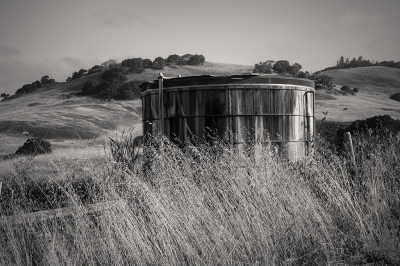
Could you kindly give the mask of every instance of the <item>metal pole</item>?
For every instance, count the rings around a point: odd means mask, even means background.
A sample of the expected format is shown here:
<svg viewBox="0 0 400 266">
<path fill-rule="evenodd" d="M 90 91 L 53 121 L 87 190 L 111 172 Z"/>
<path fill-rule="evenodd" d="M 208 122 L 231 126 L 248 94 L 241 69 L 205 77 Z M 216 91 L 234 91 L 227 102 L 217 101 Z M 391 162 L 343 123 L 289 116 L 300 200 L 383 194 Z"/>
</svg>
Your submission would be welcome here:
<svg viewBox="0 0 400 266">
<path fill-rule="evenodd" d="M 309 104 L 307 95 L 308 93 L 312 93 L 313 95 L 312 118 L 313 127 L 313 131 L 315 131 L 315 91 L 306 91 L 304 94 L 303 109 L 304 115 L 303 113 L 304 121 L 304 136 L 307 144 L 307 148 L 305 152 L 307 157 L 309 155 L 310 143 L 311 142 L 313 142 L 313 135 L 310 134 L 310 125 L 308 122 L 308 110 Z"/>
<path fill-rule="evenodd" d="M 159 115 L 160 127 L 159 129 L 161 134 L 164 135 L 164 108 L 163 91 L 163 75 L 161 71 L 158 78 L 159 88 Z"/>
</svg>

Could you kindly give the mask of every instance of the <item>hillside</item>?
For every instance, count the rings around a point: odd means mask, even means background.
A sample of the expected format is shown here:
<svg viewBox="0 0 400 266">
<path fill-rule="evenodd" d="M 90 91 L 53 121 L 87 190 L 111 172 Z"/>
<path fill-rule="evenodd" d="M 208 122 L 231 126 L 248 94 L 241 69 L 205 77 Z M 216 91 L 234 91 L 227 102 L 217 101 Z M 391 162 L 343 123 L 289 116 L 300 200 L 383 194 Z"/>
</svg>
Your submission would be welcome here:
<svg viewBox="0 0 400 266">
<path fill-rule="evenodd" d="M 382 94 L 391 95 L 397 92 L 400 92 L 400 69 L 396 68 L 392 68 L 381 66 L 374 66 L 372 67 L 365 67 L 345 69 L 331 70 L 325 71 L 320 74 L 325 74 L 334 77 L 334 83 L 342 85 L 347 85 L 351 87 L 356 87 L 365 92 L 377 93 Z"/>
<path fill-rule="evenodd" d="M 108 136 L 113 136 L 115 132 L 135 127 L 135 134 L 141 134 L 141 100 L 119 101 L 109 102 L 89 97 L 82 97 L 77 94 L 88 79 L 102 80 L 99 74 L 93 74 L 68 83 L 64 82 L 42 87 L 31 93 L 15 95 L 0 103 L 0 156 L 14 152 L 30 136 L 21 134 L 26 131 L 32 136 L 49 139 L 55 149 L 70 147 L 100 146 Z M 366 67 L 362 68 L 326 71 L 322 73 L 332 75 L 335 79 L 337 92 L 332 94 L 321 90 L 316 91 L 315 113 L 318 124 L 325 116 L 322 112 L 328 112 L 325 121 L 333 123 L 347 123 L 359 119 L 365 119 L 372 116 L 388 114 L 395 119 L 400 119 L 400 102 L 389 99 L 390 95 L 400 91 L 400 70 L 386 67 Z M 209 74 L 220 75 L 251 72 L 252 66 L 206 62 L 203 66 L 182 66 L 166 67 L 162 71 L 165 76 L 192 76 Z M 146 81 L 156 79 L 160 71 L 147 69 L 143 74 L 128 74 L 128 80 L 142 80 Z M 353 96 L 349 95 L 343 95 L 339 92 L 342 85 L 346 85 L 359 88 L 359 93 Z M 332 126 L 332 131 L 337 125 Z"/>
<path fill-rule="evenodd" d="M 336 86 L 336 93 L 329 94 L 321 90 L 317 90 L 316 111 L 316 116 L 317 120 L 321 120 L 325 115 L 321 112 L 327 112 L 326 121 L 348 122 L 360 119 L 365 119 L 374 116 L 387 114 L 396 119 L 400 119 L 400 102 L 388 98 L 395 93 L 400 92 L 400 69 L 378 66 L 374 67 L 368 67 L 348 69 L 343 69 L 324 71 L 319 75 L 329 75 L 334 77 L 334 82 Z M 341 95 L 340 88 L 345 85 L 349 86 L 352 88 L 358 88 L 359 92 L 355 95 Z"/>
<path fill-rule="evenodd" d="M 30 136 L 21 134 L 26 131 L 32 136 L 49 139 L 55 148 L 76 147 L 81 147 L 89 145 L 99 145 L 104 142 L 105 137 L 113 135 L 115 131 L 120 131 L 135 127 L 135 134 L 141 134 L 141 100 L 108 102 L 90 97 L 82 97 L 76 94 L 81 91 L 83 84 L 90 79 L 102 80 L 99 74 L 93 74 L 67 83 L 63 82 L 40 88 L 31 93 L 14 95 L 0 102 L 0 156 L 14 152 Z M 205 62 L 204 66 L 186 66 L 166 67 L 162 71 L 165 76 L 191 76 L 208 74 L 221 75 L 236 73 L 248 73 L 252 71 L 252 66 Z M 145 73 L 128 75 L 128 80 L 155 80 L 159 74 L 160 70 L 152 70 L 146 69 Z"/>
</svg>

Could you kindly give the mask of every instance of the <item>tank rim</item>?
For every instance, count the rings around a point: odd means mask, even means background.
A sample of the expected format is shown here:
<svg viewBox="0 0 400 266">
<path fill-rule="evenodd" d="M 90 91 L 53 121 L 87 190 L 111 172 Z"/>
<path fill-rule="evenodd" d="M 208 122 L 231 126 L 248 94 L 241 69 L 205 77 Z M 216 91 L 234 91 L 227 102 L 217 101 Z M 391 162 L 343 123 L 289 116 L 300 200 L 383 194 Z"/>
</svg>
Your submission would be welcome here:
<svg viewBox="0 0 400 266">
<path fill-rule="evenodd" d="M 252 73 L 248 74 L 241 74 L 221 75 L 217 76 L 213 75 L 200 75 L 196 76 L 176 77 L 162 77 L 163 81 L 163 88 L 176 87 L 208 85 L 215 84 L 216 86 L 221 85 L 237 85 L 253 83 L 258 84 L 271 84 L 294 85 L 309 87 L 313 89 L 315 88 L 315 84 L 312 80 L 293 77 L 283 76 L 279 76 L 275 74 L 265 74 Z M 158 87 L 159 80 L 148 81 L 140 85 L 142 92 L 153 89 L 157 89 Z"/>
</svg>

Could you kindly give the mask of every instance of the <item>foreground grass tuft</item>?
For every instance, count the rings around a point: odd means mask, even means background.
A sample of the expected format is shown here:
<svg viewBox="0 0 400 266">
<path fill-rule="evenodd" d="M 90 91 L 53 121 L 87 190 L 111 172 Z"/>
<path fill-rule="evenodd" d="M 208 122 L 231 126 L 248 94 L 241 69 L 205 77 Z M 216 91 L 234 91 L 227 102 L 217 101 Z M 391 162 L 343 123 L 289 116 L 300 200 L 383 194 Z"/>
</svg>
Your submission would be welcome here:
<svg viewBox="0 0 400 266">
<path fill-rule="evenodd" d="M 374 263 L 399 265 L 400 261 L 400 197 L 398 192 L 400 188 L 400 142 L 390 135 L 369 136 L 361 135 L 355 138 L 356 168 L 345 152 L 338 154 L 323 146 L 317 146 L 313 157 L 294 163 L 290 163 L 276 155 L 271 145 L 265 145 L 259 158 L 235 153 L 230 147 L 220 143 L 181 149 L 164 139 L 163 146 L 148 146 L 145 154 L 153 159 L 142 164 L 132 158 L 131 148 L 123 146 L 132 144 L 133 138 L 115 140 L 111 143 L 114 156 L 106 160 L 77 162 L 75 167 L 58 167 L 61 178 L 45 177 L 40 184 L 30 179 L 30 170 L 35 162 L 32 158 L 18 163 L 15 170 L 2 177 L 3 191 L 0 200 L 0 265 L 179 265 L 183 264 L 206 265 L 212 264 L 289 265 L 324 265 L 337 263 L 359 265 Z M 73 211 L 45 220 L 25 220 L 17 225 L 4 216 L 15 215 L 24 218 L 23 213 L 66 206 Z M 104 208 L 89 212 L 89 204 L 103 204 Z M 144 166 L 147 171 L 136 171 Z M 36 189 L 42 193 L 32 193 Z M 124 153 L 129 159 L 123 159 Z"/>
</svg>

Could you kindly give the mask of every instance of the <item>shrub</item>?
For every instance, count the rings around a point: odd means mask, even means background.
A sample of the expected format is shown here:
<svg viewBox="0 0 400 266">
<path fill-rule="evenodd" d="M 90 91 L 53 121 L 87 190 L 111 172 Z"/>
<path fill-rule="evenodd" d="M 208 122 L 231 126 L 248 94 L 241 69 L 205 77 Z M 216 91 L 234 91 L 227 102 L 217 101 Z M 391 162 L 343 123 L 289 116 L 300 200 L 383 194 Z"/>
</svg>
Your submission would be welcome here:
<svg viewBox="0 0 400 266">
<path fill-rule="evenodd" d="M 96 80 L 92 79 L 91 79 L 86 82 L 85 83 L 82 89 L 81 94 L 84 95 L 91 95 L 95 94 L 99 92 L 97 86 L 98 86 L 98 82 Z"/>
<path fill-rule="evenodd" d="M 97 87 L 97 91 L 100 92 L 99 95 L 101 98 L 121 100 L 130 100 L 138 98 L 141 96 L 141 90 L 139 86 L 144 82 L 142 81 L 133 81 L 125 83 L 115 80 L 111 81 L 107 81 L 102 83 L 98 86 Z"/>
<path fill-rule="evenodd" d="M 358 93 L 359 89 L 357 88 L 353 88 L 353 92 Z"/>
<path fill-rule="evenodd" d="M 328 75 L 320 75 L 315 78 L 315 85 L 316 87 L 319 86 L 323 89 L 333 90 L 333 82 L 334 78 Z"/>
<path fill-rule="evenodd" d="M 142 65 L 144 68 L 153 68 L 153 62 L 149 59 L 144 59 Z"/>
<path fill-rule="evenodd" d="M 35 155 L 40 154 L 51 153 L 51 143 L 45 140 L 38 138 L 30 138 L 19 148 L 18 149 L 15 154 L 20 155 Z"/>
<path fill-rule="evenodd" d="M 143 63 L 143 59 L 141 58 L 134 58 L 130 59 L 127 59 L 123 61 L 122 60 L 121 66 L 126 67 L 128 67 L 130 72 L 133 73 L 138 74 L 143 73 L 145 69 L 144 70 Z"/>
<path fill-rule="evenodd" d="M 115 80 L 122 81 L 126 81 L 127 79 L 128 78 L 124 75 L 128 74 L 128 72 L 126 68 L 122 67 L 114 67 L 116 68 L 111 68 L 103 73 L 102 76 L 103 81 L 111 81 Z"/>
<path fill-rule="evenodd" d="M 355 94 L 352 89 L 348 86 L 342 86 L 341 89 L 342 92 L 345 92 L 352 95 L 356 95 Z"/>
</svg>

